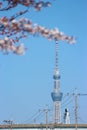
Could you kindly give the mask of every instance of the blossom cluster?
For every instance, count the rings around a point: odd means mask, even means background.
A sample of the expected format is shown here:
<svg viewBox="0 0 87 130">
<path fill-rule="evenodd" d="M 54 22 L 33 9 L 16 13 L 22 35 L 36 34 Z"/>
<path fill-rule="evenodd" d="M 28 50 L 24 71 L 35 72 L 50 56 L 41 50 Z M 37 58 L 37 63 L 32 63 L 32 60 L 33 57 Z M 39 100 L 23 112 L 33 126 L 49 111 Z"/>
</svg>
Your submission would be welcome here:
<svg viewBox="0 0 87 130">
<path fill-rule="evenodd" d="M 36 9 L 38 11 L 40 11 L 42 7 L 47 7 L 51 6 L 51 3 L 47 1 L 48 2 L 46 2 L 39 0 L 38 1 L 34 0 L 3 0 L 7 2 L 7 6 L 4 7 L 3 2 L 0 2 L 0 11 L 8 10 L 15 7 L 19 4 L 20 4 L 26 7 L 32 7 Z"/>
<path fill-rule="evenodd" d="M 65 33 L 58 31 L 60 30 L 56 28 L 54 29 L 49 29 L 45 27 L 41 26 L 40 26 L 37 24 L 33 24 L 30 20 L 23 18 L 19 19 L 21 20 L 16 21 L 15 19 L 11 21 L 11 20 L 6 17 L 2 17 L 4 18 L 0 18 L 0 29 L 1 27 L 0 35 L 5 36 L 5 35 L 7 36 L 3 39 L 0 39 L 0 50 L 1 50 L 7 53 L 10 51 L 12 51 L 17 54 L 23 54 L 25 50 L 26 50 L 24 46 L 20 44 L 20 46 L 15 46 L 15 43 L 19 42 L 21 38 L 25 38 L 30 35 L 36 36 L 41 35 L 46 38 L 50 40 L 56 40 L 54 41 L 60 40 L 65 41 L 69 43 L 75 43 L 75 38 L 72 36 L 68 36 L 64 34 Z"/>
</svg>

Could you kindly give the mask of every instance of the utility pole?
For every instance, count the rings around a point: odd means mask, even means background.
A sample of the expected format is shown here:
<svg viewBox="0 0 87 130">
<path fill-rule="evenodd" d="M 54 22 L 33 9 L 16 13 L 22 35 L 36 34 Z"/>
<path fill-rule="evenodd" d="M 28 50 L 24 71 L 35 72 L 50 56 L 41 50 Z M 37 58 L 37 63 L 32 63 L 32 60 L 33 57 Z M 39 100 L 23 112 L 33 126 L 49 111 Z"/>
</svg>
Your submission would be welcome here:
<svg viewBox="0 0 87 130">
<path fill-rule="evenodd" d="M 12 126 L 13 122 L 12 120 L 4 120 L 3 122 L 7 123 L 10 127 L 10 130 L 12 130 Z"/>
<path fill-rule="evenodd" d="M 66 95 L 70 96 L 68 95 L 73 95 L 75 99 L 75 118 L 76 130 L 78 130 L 78 97 L 81 96 L 87 96 L 87 94 L 85 94 L 77 93 L 77 89 L 75 89 L 75 93 L 69 94 L 69 93 Z"/>
<path fill-rule="evenodd" d="M 77 128 L 78 126 L 78 97 L 79 95 L 77 93 L 77 89 L 74 95 L 75 97 L 75 118 L 76 130 L 79 128 Z"/>
<path fill-rule="evenodd" d="M 44 109 L 45 114 L 46 126 L 46 130 L 48 130 L 48 113 L 50 110 L 49 108 L 48 110 L 48 105 L 46 109 Z"/>
<path fill-rule="evenodd" d="M 76 130 L 78 130 L 78 97 L 81 96 L 87 96 L 87 94 L 85 94 L 77 93 L 77 89 L 76 89 L 74 94 L 73 92 L 73 94 L 75 98 L 75 118 Z"/>
</svg>

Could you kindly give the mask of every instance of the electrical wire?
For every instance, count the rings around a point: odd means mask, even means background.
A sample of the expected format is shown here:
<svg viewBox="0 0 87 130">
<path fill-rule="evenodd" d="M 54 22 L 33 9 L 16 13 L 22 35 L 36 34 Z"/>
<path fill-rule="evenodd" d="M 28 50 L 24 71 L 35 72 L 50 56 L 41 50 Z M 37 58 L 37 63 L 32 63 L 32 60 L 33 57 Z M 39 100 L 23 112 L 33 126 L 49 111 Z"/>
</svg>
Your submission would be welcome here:
<svg viewBox="0 0 87 130">
<path fill-rule="evenodd" d="M 63 100 L 61 104 L 62 108 L 67 106 L 67 105 L 71 104 L 73 100 L 73 96 L 69 96 L 65 101 Z"/>
<path fill-rule="evenodd" d="M 32 120 L 37 116 L 38 116 L 39 112 L 38 114 L 39 111 L 38 110 L 35 114 L 30 117 L 29 117 L 24 121 L 22 122 L 24 123 L 28 122 Z"/>
</svg>

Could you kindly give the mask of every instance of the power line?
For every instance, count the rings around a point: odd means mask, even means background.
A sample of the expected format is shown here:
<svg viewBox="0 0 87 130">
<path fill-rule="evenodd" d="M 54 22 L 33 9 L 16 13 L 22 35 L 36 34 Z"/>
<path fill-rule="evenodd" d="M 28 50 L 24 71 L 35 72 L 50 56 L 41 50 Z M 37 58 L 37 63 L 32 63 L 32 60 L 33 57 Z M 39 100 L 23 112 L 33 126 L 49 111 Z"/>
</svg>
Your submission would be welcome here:
<svg viewBox="0 0 87 130">
<path fill-rule="evenodd" d="M 73 96 L 69 96 L 69 98 L 65 98 L 67 99 L 63 100 L 61 105 L 63 106 L 61 107 L 64 107 L 70 104 L 71 102 L 72 104 Z M 66 96 L 67 96 L 67 95 L 66 94 Z"/>
<path fill-rule="evenodd" d="M 35 114 L 30 117 L 29 117 L 22 123 L 27 122 L 31 122 L 35 119 L 40 116 L 42 112 L 39 110 L 35 113 Z"/>
</svg>

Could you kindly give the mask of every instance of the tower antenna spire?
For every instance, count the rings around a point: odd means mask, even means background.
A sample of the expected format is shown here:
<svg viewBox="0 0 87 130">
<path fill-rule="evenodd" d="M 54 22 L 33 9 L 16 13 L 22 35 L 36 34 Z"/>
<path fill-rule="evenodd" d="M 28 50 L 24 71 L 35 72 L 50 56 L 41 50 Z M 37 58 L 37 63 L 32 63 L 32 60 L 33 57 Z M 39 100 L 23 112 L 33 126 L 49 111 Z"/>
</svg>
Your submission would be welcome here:
<svg viewBox="0 0 87 130">
<path fill-rule="evenodd" d="M 56 69 L 58 69 L 58 41 L 56 41 Z"/>
</svg>

